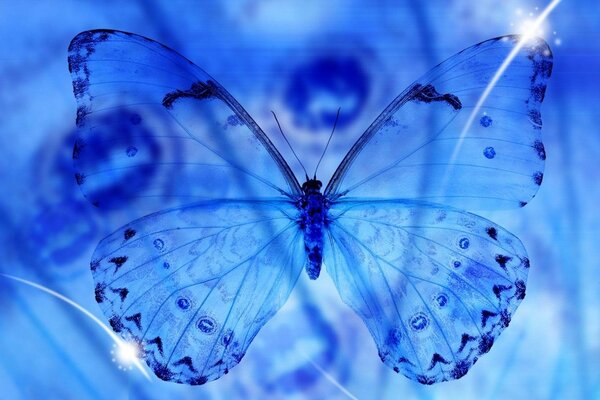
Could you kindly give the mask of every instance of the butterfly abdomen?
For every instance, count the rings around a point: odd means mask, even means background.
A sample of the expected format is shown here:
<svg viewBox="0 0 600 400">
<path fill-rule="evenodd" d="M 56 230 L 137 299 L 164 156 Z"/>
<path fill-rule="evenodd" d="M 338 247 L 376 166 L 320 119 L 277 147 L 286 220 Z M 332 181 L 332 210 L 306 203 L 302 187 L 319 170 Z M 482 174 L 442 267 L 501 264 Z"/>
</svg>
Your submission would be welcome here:
<svg viewBox="0 0 600 400">
<path fill-rule="evenodd" d="M 323 231 L 327 209 L 324 196 L 320 191 L 321 186 L 321 182 L 316 180 L 309 180 L 303 184 L 303 188 L 304 194 L 299 202 L 300 214 L 299 224 L 304 233 L 304 237 L 305 249 L 307 253 L 307 260 L 305 266 L 306 271 L 310 279 L 317 279 L 320 273 L 322 261 L 323 237 Z"/>
</svg>

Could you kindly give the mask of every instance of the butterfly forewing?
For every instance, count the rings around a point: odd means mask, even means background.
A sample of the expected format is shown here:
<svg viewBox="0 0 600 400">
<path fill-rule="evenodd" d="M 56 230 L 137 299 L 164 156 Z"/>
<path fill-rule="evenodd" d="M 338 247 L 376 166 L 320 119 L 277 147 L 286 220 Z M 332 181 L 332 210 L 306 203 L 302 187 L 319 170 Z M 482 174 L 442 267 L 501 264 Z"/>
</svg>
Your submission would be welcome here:
<svg viewBox="0 0 600 400">
<path fill-rule="evenodd" d="M 535 195 L 542 181 L 546 155 L 541 139 L 541 126 L 540 107 L 552 68 L 552 55 L 546 43 L 540 39 L 530 39 L 525 43 L 492 86 L 494 76 L 520 42 L 520 36 L 507 36 L 486 41 L 462 51 L 434 68 L 393 101 L 356 143 L 338 168 L 324 193 L 333 199 L 343 196 L 357 198 L 402 199 L 417 199 L 471 210 L 507 208 L 523 206 Z M 488 87 L 492 88 L 481 107 L 474 110 Z"/>
<path fill-rule="evenodd" d="M 73 80 L 74 93 L 78 103 L 77 122 L 79 134 L 73 153 L 77 181 L 87 198 L 99 207 L 122 204 L 143 209 L 146 213 L 203 199 L 226 198 L 257 198 L 299 195 L 300 188 L 290 169 L 266 136 L 241 106 L 210 76 L 179 54 L 149 39 L 129 33 L 102 30 L 81 33 L 73 39 L 69 48 L 69 66 Z"/>
</svg>

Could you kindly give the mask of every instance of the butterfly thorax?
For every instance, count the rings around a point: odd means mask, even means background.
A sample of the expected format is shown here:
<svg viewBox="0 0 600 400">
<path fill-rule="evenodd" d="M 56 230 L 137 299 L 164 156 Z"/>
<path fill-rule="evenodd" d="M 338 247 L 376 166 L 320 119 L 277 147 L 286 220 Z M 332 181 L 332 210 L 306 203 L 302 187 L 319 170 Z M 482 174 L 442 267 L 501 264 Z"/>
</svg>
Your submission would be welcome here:
<svg viewBox="0 0 600 400">
<path fill-rule="evenodd" d="M 305 247 L 308 257 L 305 266 L 306 271 L 310 279 L 315 279 L 319 277 L 322 261 L 323 239 L 323 230 L 326 222 L 327 208 L 326 200 L 321 191 L 322 183 L 316 179 L 309 179 L 302 185 L 303 194 L 298 203 L 298 207 L 300 211 L 298 222 L 304 233 L 304 239 Z"/>
</svg>

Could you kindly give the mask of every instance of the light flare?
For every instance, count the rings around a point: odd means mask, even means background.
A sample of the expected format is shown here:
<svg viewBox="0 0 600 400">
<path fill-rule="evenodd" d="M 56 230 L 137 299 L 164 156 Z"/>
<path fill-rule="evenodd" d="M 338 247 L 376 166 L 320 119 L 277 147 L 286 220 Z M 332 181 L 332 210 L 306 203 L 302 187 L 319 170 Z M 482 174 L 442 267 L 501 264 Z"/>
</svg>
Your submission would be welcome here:
<svg viewBox="0 0 600 400">
<path fill-rule="evenodd" d="M 24 284 L 30 286 L 53 296 L 75 308 L 94 322 L 114 341 L 119 353 L 118 356 L 122 353 L 126 355 L 127 361 L 134 365 L 144 376 L 148 381 L 152 381 L 149 375 L 140 362 L 138 355 L 138 350 L 136 345 L 123 340 L 116 335 L 112 330 L 94 315 L 78 303 L 53 290 L 44 286 L 31 281 L 8 274 L 0 273 L 4 277 Z M 136 349 L 133 351 L 129 350 L 132 346 Z"/>
<path fill-rule="evenodd" d="M 521 39 L 515 47 L 511 51 L 496 72 L 486 87 L 469 116 L 462 130 L 459 135 L 459 139 L 454 149 L 448 164 L 451 165 L 455 162 L 457 156 L 462 146 L 464 137 L 472 125 L 474 121 L 479 115 L 481 108 L 500 79 L 506 70 L 524 46 L 538 34 L 541 26 L 550 14 L 562 0 L 554 0 L 541 12 L 542 13 L 529 24 L 528 24 L 525 30 L 521 32 Z M 440 188 L 445 188 L 449 175 L 449 171 L 453 168 L 449 167 L 446 172 L 445 177 Z"/>
</svg>

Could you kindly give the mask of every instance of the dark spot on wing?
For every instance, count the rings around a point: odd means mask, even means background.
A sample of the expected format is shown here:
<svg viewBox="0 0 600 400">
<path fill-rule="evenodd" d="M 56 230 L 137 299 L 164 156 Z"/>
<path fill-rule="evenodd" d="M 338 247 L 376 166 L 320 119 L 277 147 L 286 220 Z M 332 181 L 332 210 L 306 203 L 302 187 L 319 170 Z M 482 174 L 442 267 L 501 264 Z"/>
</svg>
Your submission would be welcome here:
<svg viewBox="0 0 600 400">
<path fill-rule="evenodd" d="M 95 299 L 98 303 L 102 303 L 106 298 L 104 293 L 106 288 L 106 284 L 102 283 L 97 283 L 95 287 Z"/>
<path fill-rule="evenodd" d="M 184 365 L 188 367 L 191 372 L 196 373 L 198 372 L 194 366 L 192 360 L 190 356 L 186 356 L 173 363 L 173 366 L 177 366 Z"/>
<path fill-rule="evenodd" d="M 457 96 L 448 93 L 446 94 L 441 94 L 437 91 L 433 85 L 429 84 L 425 86 L 419 84 L 415 84 L 412 90 L 412 99 L 418 102 L 426 102 L 424 103 L 438 102 L 442 101 L 447 103 L 451 106 L 456 110 L 460 110 L 462 108 L 462 104 Z"/>
<path fill-rule="evenodd" d="M 461 337 L 461 344 L 458 350 L 459 353 L 463 351 L 467 343 L 471 341 L 476 340 L 477 338 L 466 333 L 463 333 Z"/>
<path fill-rule="evenodd" d="M 73 80 L 73 92 L 76 99 L 81 99 L 89 87 L 89 80 L 87 79 L 81 78 L 77 78 Z"/>
<path fill-rule="evenodd" d="M 117 315 L 113 315 L 109 320 L 109 323 L 114 331 L 118 333 L 122 331 L 124 328 L 124 326 L 121 320 Z"/>
<path fill-rule="evenodd" d="M 208 382 L 208 378 L 204 376 L 199 376 L 201 377 L 193 377 L 188 380 L 188 383 L 191 385 L 202 385 Z"/>
<path fill-rule="evenodd" d="M 411 317 L 409 321 L 409 324 L 412 329 L 416 331 L 421 331 L 425 329 L 429 324 L 429 320 L 427 316 L 423 313 L 422 312 L 418 312 Z"/>
<path fill-rule="evenodd" d="M 117 272 L 128 259 L 128 257 L 126 256 L 117 256 L 119 257 L 114 257 L 109 260 L 109 262 L 114 264 L 115 265 L 115 269 L 113 273 L 113 274 Z"/>
<path fill-rule="evenodd" d="M 540 140 L 536 140 L 533 145 L 534 150 L 537 152 L 538 156 L 541 160 L 545 160 L 546 158 L 546 154 L 545 149 L 543 144 Z"/>
<path fill-rule="evenodd" d="M 385 344 L 391 347 L 395 347 L 396 346 L 400 343 L 401 335 L 400 331 L 399 330 L 394 328 L 395 329 L 390 329 L 387 336 L 385 340 Z"/>
<path fill-rule="evenodd" d="M 454 368 L 450 373 L 453 379 L 459 379 L 465 375 L 468 371 L 470 366 L 468 362 L 463 360 L 459 360 Z"/>
<path fill-rule="evenodd" d="M 217 329 L 217 325 L 216 321 L 212 318 L 208 316 L 202 316 L 197 322 L 196 326 L 202 332 L 210 335 L 211 334 Z"/>
<path fill-rule="evenodd" d="M 141 330 L 141 313 L 137 313 L 130 316 L 126 316 L 125 319 L 126 320 L 134 323 L 139 330 Z"/>
<path fill-rule="evenodd" d="M 504 291 L 509 290 L 513 287 L 512 286 L 498 285 L 494 285 L 493 287 L 493 291 L 496 297 L 499 299 L 501 298 L 501 293 Z"/>
<path fill-rule="evenodd" d="M 222 338 L 222 342 L 225 347 L 229 346 L 230 343 L 233 338 L 233 331 L 229 329 L 223 336 Z"/>
<path fill-rule="evenodd" d="M 90 263 L 90 268 L 92 272 L 96 271 L 96 270 L 99 266 L 100 263 L 99 260 L 92 260 Z"/>
<path fill-rule="evenodd" d="M 78 185 L 82 185 L 85 181 L 85 175 L 81 173 L 77 172 L 76 174 L 75 172 L 75 178 L 76 182 Z"/>
<path fill-rule="evenodd" d="M 202 100 L 218 96 L 218 89 L 214 82 L 209 79 L 206 83 L 199 81 L 192 84 L 190 89 L 182 91 L 183 90 L 177 90 L 166 94 L 161 102 L 163 106 L 168 109 L 172 109 L 174 102 L 181 98 L 194 98 L 200 100 Z"/>
<path fill-rule="evenodd" d="M 131 238 L 135 236 L 136 232 L 134 229 L 129 228 L 124 231 L 124 238 L 125 240 L 129 240 Z"/>
<path fill-rule="evenodd" d="M 237 352 L 239 353 L 233 353 L 232 356 L 236 362 L 237 363 L 241 362 L 242 358 L 244 357 L 245 353 L 241 353 Z M 235 348 L 239 346 L 239 343 L 235 342 L 233 347 Z"/>
<path fill-rule="evenodd" d="M 72 156 L 73 159 L 75 160 L 79 159 L 80 154 L 82 149 L 85 147 L 85 143 L 83 139 L 79 138 L 78 137 L 74 144 Z"/>
<path fill-rule="evenodd" d="M 526 292 L 526 286 L 524 281 L 522 280 L 517 280 L 515 283 L 515 298 L 516 296 L 517 300 L 521 300 L 524 299 Z"/>
<path fill-rule="evenodd" d="M 536 84 L 531 87 L 531 98 L 535 101 L 540 103 L 544 100 L 546 88 L 546 84 Z"/>
<path fill-rule="evenodd" d="M 491 348 L 494 342 L 494 337 L 488 334 L 485 334 L 481 336 L 478 347 L 479 353 L 481 355 L 487 353 Z"/>
<path fill-rule="evenodd" d="M 176 301 L 177 306 L 181 309 L 184 310 L 188 310 L 191 305 L 191 303 L 188 298 L 184 297 L 179 297 Z"/>
<path fill-rule="evenodd" d="M 491 117 L 487 115 L 485 115 L 480 118 L 480 125 L 486 128 L 492 125 L 493 121 Z"/>
<path fill-rule="evenodd" d="M 122 302 L 124 301 L 127 296 L 129 292 L 127 288 L 117 288 L 115 289 L 111 289 L 112 292 L 119 295 Z"/>
<path fill-rule="evenodd" d="M 223 364 L 224 363 L 222 359 L 220 359 L 212 365 L 212 367 L 216 367 Z"/>
<path fill-rule="evenodd" d="M 229 115 L 231 116 L 227 117 L 227 124 L 231 126 L 236 126 L 243 125 L 243 123 L 241 119 L 236 115 Z"/>
<path fill-rule="evenodd" d="M 416 377 L 418 382 L 425 385 L 430 385 L 436 382 L 437 381 L 432 378 L 424 375 L 417 375 Z"/>
<path fill-rule="evenodd" d="M 539 126 L 542 126 L 541 114 L 540 114 L 539 110 L 535 109 L 531 109 L 528 111 L 528 115 L 532 123 L 533 123 Z"/>
<path fill-rule="evenodd" d="M 543 180 L 543 173 L 539 171 L 538 171 L 534 173 L 532 177 L 533 180 L 536 185 L 540 186 Z"/>
<path fill-rule="evenodd" d="M 399 364 L 406 363 L 410 365 L 414 366 L 414 365 L 411 361 L 404 357 L 400 357 L 397 362 Z"/>
<path fill-rule="evenodd" d="M 482 310 L 481 315 L 481 321 L 482 327 L 486 328 L 485 327 L 487 323 L 487 320 L 491 317 L 496 316 L 499 314 L 486 310 Z"/>
<path fill-rule="evenodd" d="M 500 314 L 500 321 L 503 327 L 505 328 L 509 326 L 511 319 L 511 314 L 506 310 L 502 310 Z"/>
<path fill-rule="evenodd" d="M 79 34 L 72 40 L 69 46 L 68 51 L 72 53 L 78 52 L 84 49 L 87 51 L 86 57 L 90 55 L 94 52 L 94 44 L 100 42 L 104 41 L 108 39 L 108 35 L 104 32 L 92 31 L 87 31 Z"/>
<path fill-rule="evenodd" d="M 78 127 L 82 127 L 86 116 L 89 114 L 89 110 L 87 106 L 83 105 L 82 105 L 77 108 L 76 117 L 76 126 Z"/>
<path fill-rule="evenodd" d="M 497 240 L 497 231 L 495 227 L 488 227 L 486 230 L 486 232 L 491 239 Z"/>
<path fill-rule="evenodd" d="M 397 373 L 401 372 L 400 371 L 399 367 L 395 366 L 394 368 L 393 366 L 393 370 Z"/>
<path fill-rule="evenodd" d="M 153 367 L 156 376 L 165 381 L 170 381 L 173 379 L 174 375 L 172 371 L 164 364 L 156 363 Z"/>
<path fill-rule="evenodd" d="M 429 370 L 433 369 L 438 363 L 447 364 L 451 363 L 450 362 L 442 357 L 440 354 L 436 353 L 434 353 L 433 357 L 432 357 L 430 365 L 428 369 Z"/>
<path fill-rule="evenodd" d="M 72 73 L 79 73 L 81 69 L 81 65 L 85 60 L 85 59 L 81 54 L 77 53 L 78 54 L 71 54 L 68 56 L 68 60 L 69 72 Z"/>
<path fill-rule="evenodd" d="M 470 246 L 470 242 L 468 238 L 464 237 L 459 240 L 458 244 L 461 249 L 465 250 Z"/>
<path fill-rule="evenodd" d="M 533 72 L 531 78 L 532 85 L 533 84 L 540 81 L 543 82 L 547 81 L 550 77 L 552 72 L 553 66 L 552 58 L 553 58 L 551 53 L 546 54 L 542 51 L 538 50 L 534 50 L 529 54 L 528 58 L 532 61 L 533 65 Z M 544 51 L 550 52 L 550 48 L 544 45 Z"/>
<path fill-rule="evenodd" d="M 526 257 L 524 257 L 520 260 L 522 261 L 521 265 L 528 269 L 530 268 L 530 262 L 528 258 Z"/>
<path fill-rule="evenodd" d="M 162 340 L 159 335 L 153 339 L 149 340 L 148 340 L 147 344 L 152 344 L 156 345 L 157 348 L 161 355 L 165 355 L 163 353 L 163 345 Z"/>
<path fill-rule="evenodd" d="M 506 270 L 506 263 L 513 259 L 512 258 L 512 257 L 499 254 L 496 254 L 495 259 L 495 260 L 499 265 L 502 269 Z"/>
<path fill-rule="evenodd" d="M 484 156 L 489 159 L 493 159 L 495 157 L 496 153 L 495 149 L 493 147 L 489 146 L 485 148 L 483 152 Z"/>
<path fill-rule="evenodd" d="M 520 207 L 523 207 L 527 205 L 527 202 L 523 201 L 520 201 L 519 204 Z"/>
</svg>

